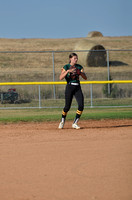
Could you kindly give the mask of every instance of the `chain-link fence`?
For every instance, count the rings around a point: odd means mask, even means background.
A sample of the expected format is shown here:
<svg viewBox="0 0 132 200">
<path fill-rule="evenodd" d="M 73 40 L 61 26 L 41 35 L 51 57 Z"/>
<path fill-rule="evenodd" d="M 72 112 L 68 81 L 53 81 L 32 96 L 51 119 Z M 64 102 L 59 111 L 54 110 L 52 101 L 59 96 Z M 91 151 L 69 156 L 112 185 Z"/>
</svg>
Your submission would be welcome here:
<svg viewBox="0 0 132 200">
<path fill-rule="evenodd" d="M 25 51 L 13 52 L 10 51 L 6 52 L 0 52 L 0 82 L 36 82 L 59 81 L 59 77 L 62 67 L 69 62 L 68 56 L 72 51 Z M 84 50 L 74 51 L 78 54 L 79 58 L 78 63 L 83 66 L 88 78 L 88 81 L 96 81 L 119 80 L 132 80 L 132 50 L 108 50 L 103 49 L 99 50 Z M 19 107 L 17 108 L 40 107 L 63 107 L 64 103 L 64 95 L 65 85 L 59 85 L 28 85 L 24 86 L 17 85 L 13 86 L 0 86 L 0 95 L 1 101 L 0 108 L 12 108 Z M 84 94 L 85 100 L 85 106 L 91 107 L 96 106 L 131 106 L 132 89 L 132 85 L 130 84 L 110 84 L 82 85 L 82 89 Z M 16 89 L 15 93 L 18 93 L 18 99 L 11 101 L 5 95 L 9 96 L 9 89 Z M 75 104 L 73 99 L 73 107 Z M 5 93 L 4 97 L 3 93 Z"/>
</svg>

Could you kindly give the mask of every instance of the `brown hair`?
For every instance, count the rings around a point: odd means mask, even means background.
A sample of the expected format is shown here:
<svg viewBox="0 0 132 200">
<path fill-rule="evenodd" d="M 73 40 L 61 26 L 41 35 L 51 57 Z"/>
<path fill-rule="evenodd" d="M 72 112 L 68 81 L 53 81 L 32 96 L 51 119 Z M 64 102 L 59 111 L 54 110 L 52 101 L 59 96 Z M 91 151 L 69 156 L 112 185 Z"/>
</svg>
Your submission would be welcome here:
<svg viewBox="0 0 132 200">
<path fill-rule="evenodd" d="M 75 53 L 71 53 L 69 56 L 69 59 L 73 57 L 73 56 L 77 56 L 77 57 L 79 56 Z"/>
<path fill-rule="evenodd" d="M 69 64 L 70 62 L 70 58 L 74 57 L 75 56 L 79 57 L 78 56 L 76 53 L 71 53 L 69 56 Z"/>
</svg>

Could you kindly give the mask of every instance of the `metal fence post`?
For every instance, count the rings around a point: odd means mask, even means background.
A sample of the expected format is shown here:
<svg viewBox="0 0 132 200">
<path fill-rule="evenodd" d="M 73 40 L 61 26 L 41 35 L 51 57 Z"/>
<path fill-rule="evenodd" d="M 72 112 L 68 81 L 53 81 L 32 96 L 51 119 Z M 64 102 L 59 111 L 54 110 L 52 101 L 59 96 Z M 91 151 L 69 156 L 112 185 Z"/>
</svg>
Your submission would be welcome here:
<svg viewBox="0 0 132 200">
<path fill-rule="evenodd" d="M 38 85 L 39 93 L 39 108 L 41 108 L 41 89 L 40 85 Z"/>
<path fill-rule="evenodd" d="M 52 56 L 53 68 L 53 83 L 55 80 L 55 72 L 54 59 L 54 52 L 52 52 Z M 53 85 L 53 89 L 54 99 L 56 99 L 56 96 L 55 85 Z"/>
<path fill-rule="evenodd" d="M 91 109 L 93 106 L 93 86 L 94 85 L 90 84 L 90 88 L 91 100 Z"/>
<path fill-rule="evenodd" d="M 107 64 L 108 78 L 108 82 L 110 80 L 110 72 L 109 59 L 109 50 L 107 50 Z M 108 94 L 110 94 L 110 84 L 108 83 Z"/>
</svg>

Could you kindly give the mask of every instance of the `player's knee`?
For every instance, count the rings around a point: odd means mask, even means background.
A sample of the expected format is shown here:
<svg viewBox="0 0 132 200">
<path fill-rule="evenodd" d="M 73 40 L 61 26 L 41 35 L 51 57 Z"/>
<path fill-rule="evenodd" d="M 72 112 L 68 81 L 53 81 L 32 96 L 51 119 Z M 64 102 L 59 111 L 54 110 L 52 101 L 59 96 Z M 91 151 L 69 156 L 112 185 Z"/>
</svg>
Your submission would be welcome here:
<svg viewBox="0 0 132 200">
<path fill-rule="evenodd" d="M 66 107 L 63 109 L 65 110 L 63 111 L 67 113 L 70 109 L 70 107 Z"/>
<path fill-rule="evenodd" d="M 84 109 L 84 105 L 79 105 L 78 108 L 79 111 L 83 111 Z"/>
</svg>

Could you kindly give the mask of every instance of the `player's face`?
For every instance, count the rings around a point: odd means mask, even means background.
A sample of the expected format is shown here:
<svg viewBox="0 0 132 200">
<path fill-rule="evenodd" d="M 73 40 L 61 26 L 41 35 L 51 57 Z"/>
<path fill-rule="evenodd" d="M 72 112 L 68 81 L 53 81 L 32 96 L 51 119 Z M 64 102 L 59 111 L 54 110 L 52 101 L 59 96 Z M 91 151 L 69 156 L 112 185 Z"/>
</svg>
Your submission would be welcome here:
<svg viewBox="0 0 132 200">
<path fill-rule="evenodd" d="M 78 59 L 78 57 L 76 56 L 72 56 L 74 57 L 70 58 L 70 63 L 73 65 L 77 63 Z"/>
</svg>

